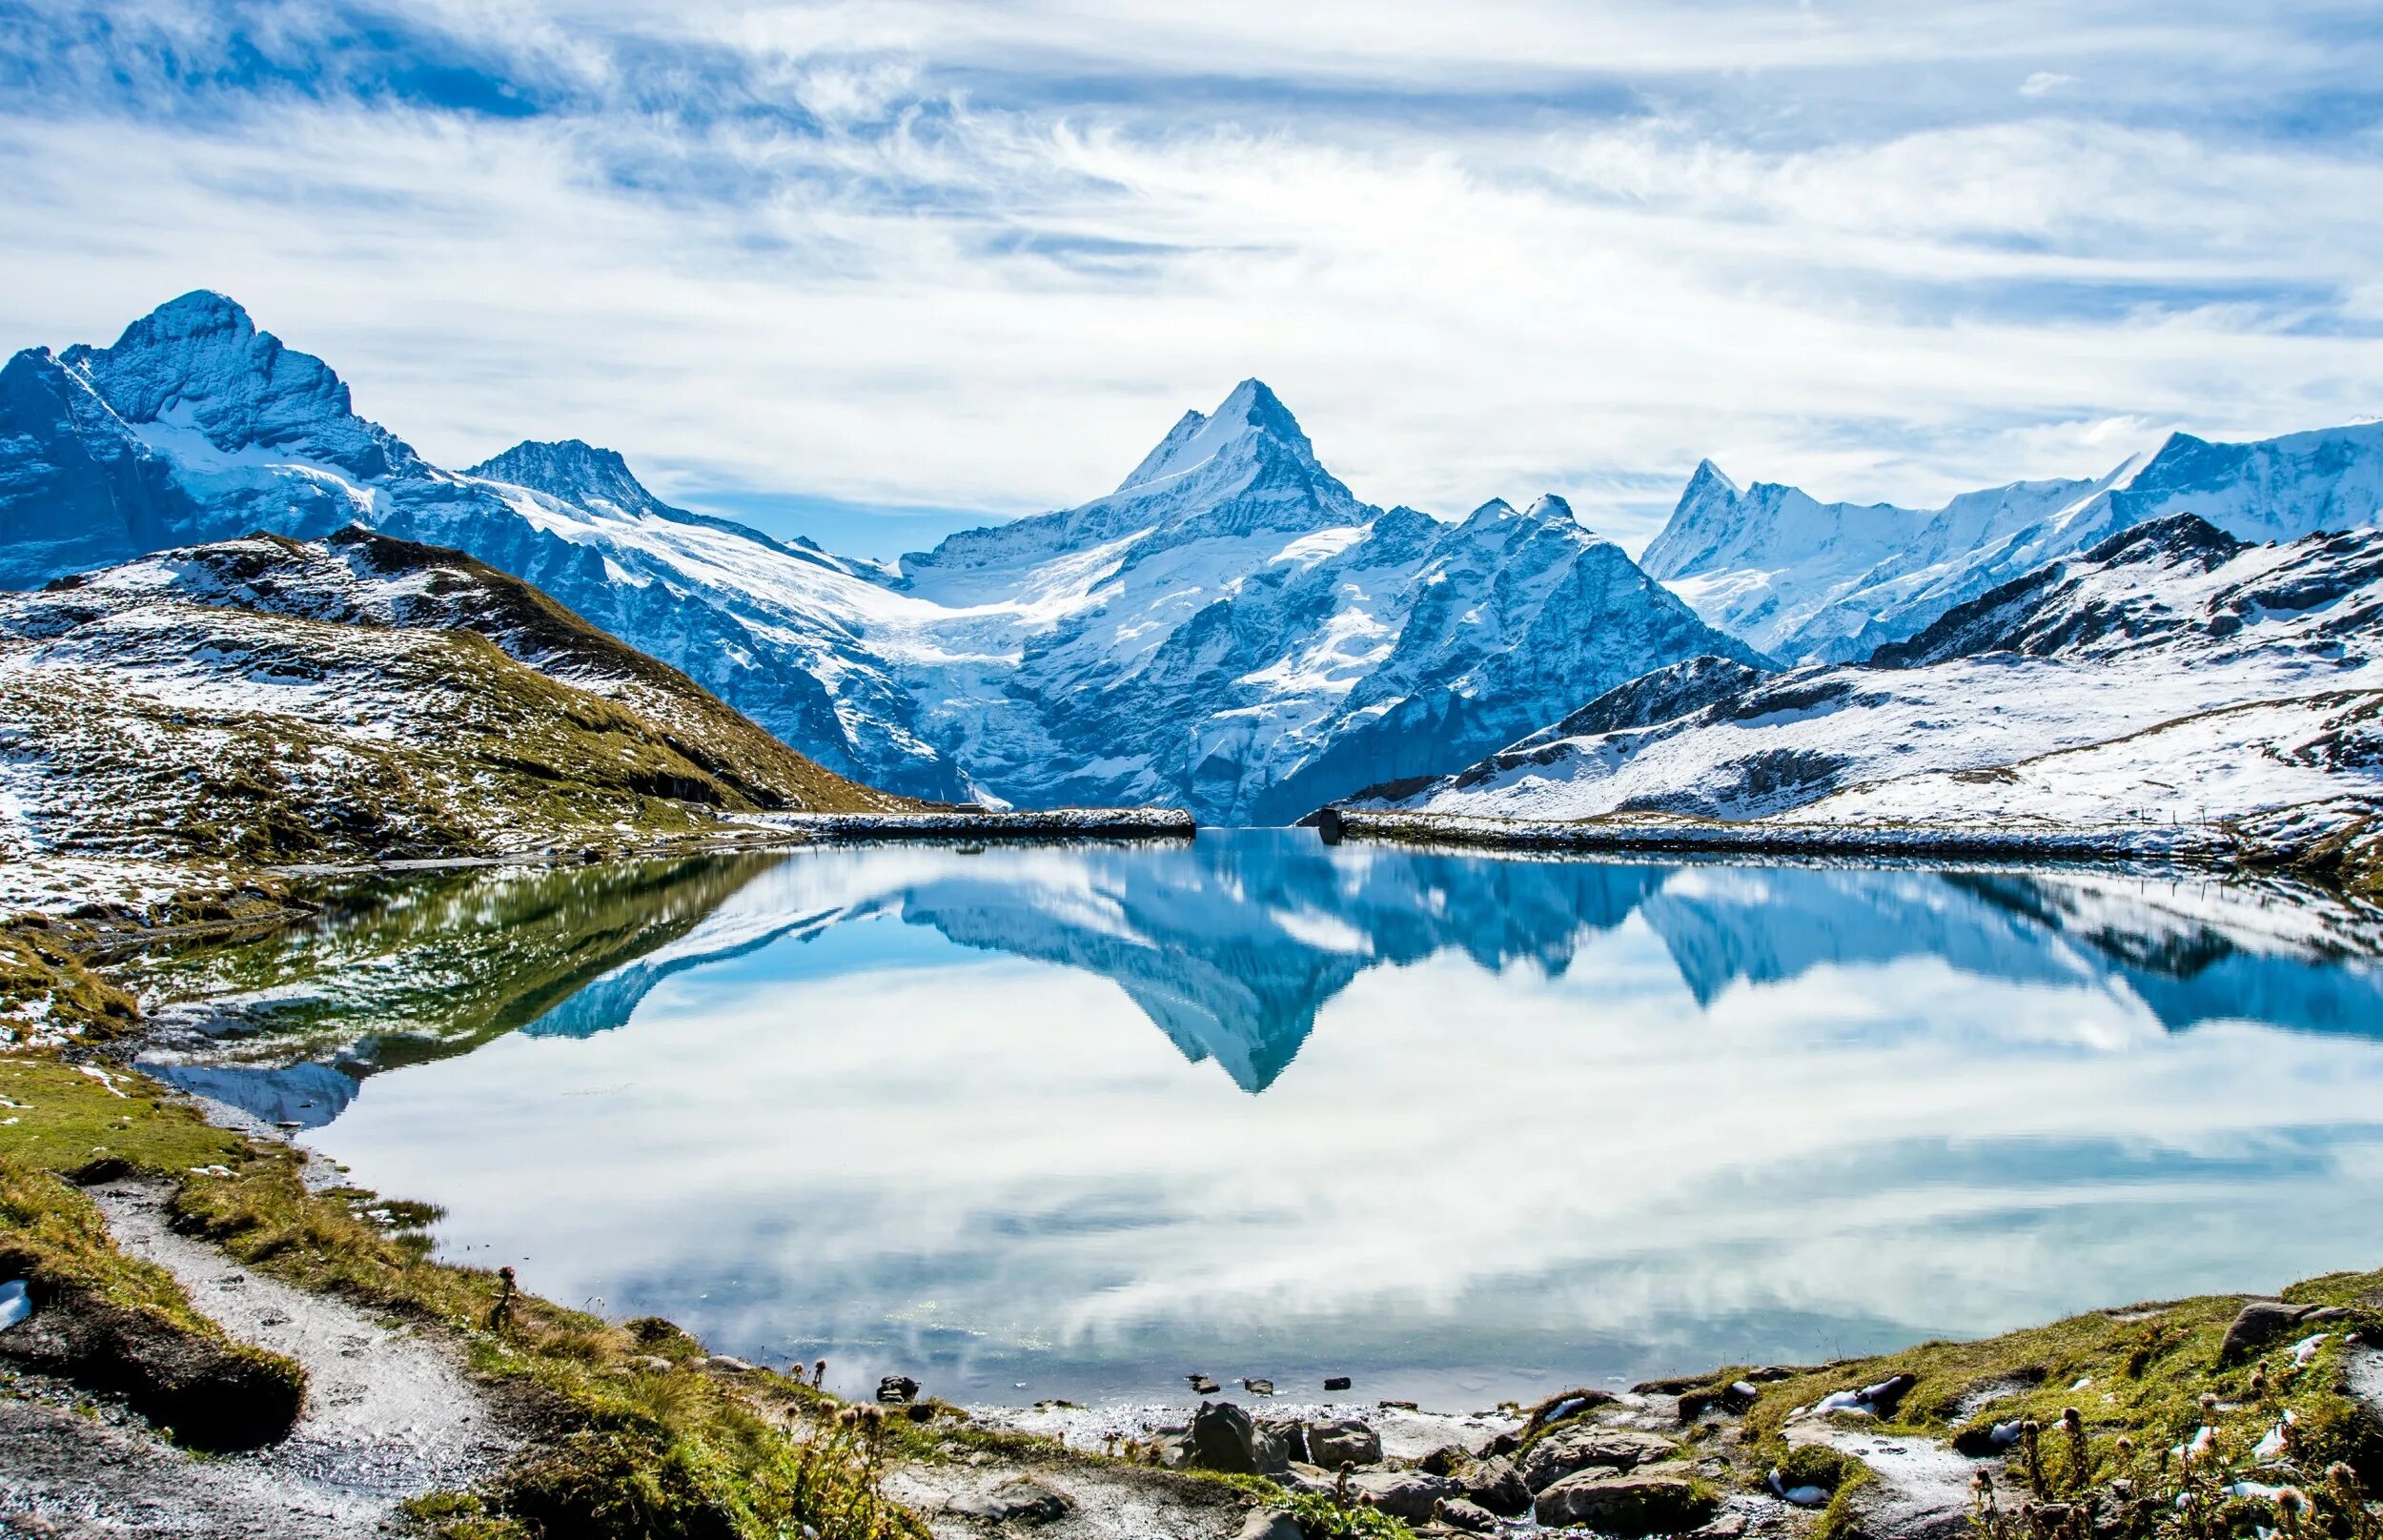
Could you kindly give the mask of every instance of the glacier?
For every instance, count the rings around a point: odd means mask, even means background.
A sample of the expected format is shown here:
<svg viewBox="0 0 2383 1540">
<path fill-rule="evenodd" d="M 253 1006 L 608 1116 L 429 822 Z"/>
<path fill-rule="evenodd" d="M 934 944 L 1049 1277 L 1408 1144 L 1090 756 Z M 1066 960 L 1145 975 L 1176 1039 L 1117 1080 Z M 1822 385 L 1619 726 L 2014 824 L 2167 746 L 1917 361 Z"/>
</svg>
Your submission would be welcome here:
<svg viewBox="0 0 2383 1540">
<path fill-rule="evenodd" d="M 323 361 L 283 346 L 225 295 L 197 292 L 159 307 L 109 346 L 18 352 L 0 372 L 0 585 L 23 587 L 156 551 L 265 532 L 316 540 L 356 522 L 396 537 L 458 549 L 538 586 L 600 628 L 678 668 L 833 771 L 916 798 L 1028 806 L 1147 802 L 1188 808 L 1207 822 L 1279 823 L 1365 785 L 1460 765 L 1626 679 L 1696 655 L 1762 661 L 1757 650 L 1715 629 L 1551 496 L 1520 508 L 1495 498 L 1457 523 L 1362 502 L 1324 467 L 1293 415 L 1261 381 L 1244 380 L 1213 413 L 1188 412 L 1113 492 L 1080 506 L 956 536 L 891 565 L 852 559 L 669 505 L 643 488 L 619 455 L 580 442 L 523 443 L 459 473 L 430 464 L 395 435 L 355 414 L 347 388 Z"/>
</svg>

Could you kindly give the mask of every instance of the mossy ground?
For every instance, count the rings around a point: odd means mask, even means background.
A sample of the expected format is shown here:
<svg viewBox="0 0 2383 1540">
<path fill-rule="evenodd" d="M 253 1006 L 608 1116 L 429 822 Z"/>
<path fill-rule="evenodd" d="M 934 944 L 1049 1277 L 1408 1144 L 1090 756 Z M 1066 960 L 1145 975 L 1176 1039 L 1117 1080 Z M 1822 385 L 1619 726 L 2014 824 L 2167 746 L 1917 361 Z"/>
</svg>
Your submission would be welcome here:
<svg viewBox="0 0 2383 1540">
<path fill-rule="evenodd" d="M 2020 1504 L 2098 1504 L 2103 1534 L 2176 1534 L 2176 1496 L 2206 1502 L 2207 1534 L 2245 1532 L 2229 1525 L 2280 1522 L 2271 1503 L 2212 1494 L 2238 1480 L 2309 1489 L 2319 1511 L 2338 1505 L 2336 1465 L 2346 1469 L 2367 1498 L 2383 1490 L 2383 1429 L 2348 1394 L 2344 1379 L 2351 1332 L 2383 1341 L 2383 1271 L 2328 1275 L 2295 1284 L 2280 1296 L 2297 1306 L 2343 1307 L 2348 1314 L 2292 1334 L 2327 1337 L 2302 1363 L 2287 1340 L 2244 1362 L 2221 1366 L 2218 1348 L 2245 1300 L 2232 1296 L 2210 1296 L 2095 1312 L 1976 1342 L 1930 1342 L 1898 1353 L 1832 1365 L 1765 1384 L 1745 1419 L 1741 1461 L 1750 1483 L 1773 1467 L 1840 1493 L 1820 1526 L 1823 1536 L 1838 1530 L 1864 1474 L 1825 1449 L 1788 1447 L 1789 1417 L 1831 1393 L 1907 1373 L 1918 1379 L 1887 1421 L 1862 1428 L 1945 1440 L 1999 1424 L 2034 1422 L 2036 1457 L 2018 1446 L 1997 1482 L 2003 1513 L 2014 1516 Z M 2252 1451 L 2291 1414 L 2289 1448 L 2263 1458 Z M 2190 1477 L 2171 1451 L 2204 1438 L 2207 1451 Z M 2345 1511 L 2332 1514 L 2337 1533 L 2353 1534 L 2355 1522 Z M 1710 1383 L 1719 1388 L 1745 1370 L 1721 1369 Z"/>
<path fill-rule="evenodd" d="M 84 927 L 30 914 L 0 925 L 0 1046 L 58 1033 L 96 1039 L 117 1036 L 138 1023 L 139 1010 L 132 995 L 101 977 L 84 961 Z"/>
</svg>

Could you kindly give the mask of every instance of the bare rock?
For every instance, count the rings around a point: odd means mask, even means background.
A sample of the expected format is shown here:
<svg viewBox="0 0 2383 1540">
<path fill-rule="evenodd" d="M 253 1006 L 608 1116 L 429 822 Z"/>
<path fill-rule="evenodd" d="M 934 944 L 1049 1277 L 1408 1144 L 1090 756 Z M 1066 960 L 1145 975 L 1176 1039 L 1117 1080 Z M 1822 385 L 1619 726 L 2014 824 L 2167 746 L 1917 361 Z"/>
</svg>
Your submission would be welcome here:
<svg viewBox="0 0 2383 1540">
<path fill-rule="evenodd" d="M 1330 1469 L 1348 1463 L 1363 1466 L 1379 1464 L 1383 1455 L 1382 1443 L 1377 1432 L 1361 1421 L 1351 1417 L 1310 1422 L 1304 1426 L 1305 1441 L 1309 1458 L 1314 1464 Z"/>
<path fill-rule="evenodd" d="M 1596 1468 L 1623 1470 L 1673 1457 L 1681 1448 L 1674 1441 L 1660 1435 L 1628 1429 L 1595 1426 L 1575 1426 L 1558 1429 L 1533 1445 L 1523 1456 L 1519 1470 L 1524 1483 L 1535 1494 L 1581 1469 Z"/>
<path fill-rule="evenodd" d="M 1067 1496 L 1022 1477 L 1013 1477 L 980 1494 L 954 1496 L 944 1505 L 948 1512 L 991 1523 L 1035 1525 L 1048 1524 L 1065 1517 L 1074 1505 Z"/>
<path fill-rule="evenodd" d="M 1203 1402 L 1192 1417 L 1190 1433 L 1193 1463 L 1203 1469 L 1226 1473 L 1257 1474 L 1262 1470 L 1257 1449 L 1257 1430 L 1249 1413 L 1231 1402 Z"/>
<path fill-rule="evenodd" d="M 1464 1497 L 1443 1497 L 1437 1501 L 1435 1516 L 1437 1521 L 1457 1530 L 1479 1533 L 1494 1532 L 1497 1528 L 1497 1516 Z"/>
<path fill-rule="evenodd" d="M 1348 1477 L 1348 1489 L 1354 1500 L 1361 1499 L 1379 1510 L 1416 1525 L 1429 1521 L 1439 1499 L 1463 1495 L 1454 1481 L 1415 1470 L 1375 1470 L 1357 1472 Z"/>
<path fill-rule="evenodd" d="M 1531 1509 L 1532 1493 L 1522 1476 L 1510 1460 L 1503 1457 L 1494 1457 L 1473 1463 L 1455 1473 L 1468 1499 L 1492 1512 L 1512 1517 L 1527 1512 Z"/>
<path fill-rule="evenodd" d="M 1535 1507 L 1536 1519 L 1543 1526 L 1582 1525 L 1613 1535 L 1631 1536 L 1677 1533 L 1698 1528 L 1712 1517 L 1718 1505 L 1714 1497 L 1687 1476 L 1661 1470 L 1624 1470 L 1591 1469 L 1578 1471 L 1538 1492 Z"/>
<path fill-rule="evenodd" d="M 1281 1510 L 1260 1509 L 1250 1513 L 1236 1535 L 1235 1540 L 1305 1540 L 1305 1532 L 1294 1516 Z"/>
</svg>

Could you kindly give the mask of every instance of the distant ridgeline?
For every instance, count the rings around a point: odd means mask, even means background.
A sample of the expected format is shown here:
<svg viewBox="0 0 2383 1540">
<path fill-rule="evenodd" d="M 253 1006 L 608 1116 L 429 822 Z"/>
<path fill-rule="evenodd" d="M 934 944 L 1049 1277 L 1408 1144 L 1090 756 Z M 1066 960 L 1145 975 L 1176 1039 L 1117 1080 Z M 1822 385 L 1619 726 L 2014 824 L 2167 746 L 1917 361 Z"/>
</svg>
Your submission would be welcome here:
<svg viewBox="0 0 2383 1540">
<path fill-rule="evenodd" d="M 1459 523 L 1360 502 L 1324 468 L 1295 419 L 1262 383 L 1243 381 L 1212 414 L 1188 413 L 1114 492 L 1077 507 L 955 536 L 893 566 L 841 557 L 661 503 L 613 453 L 578 442 L 522 444 L 463 473 L 440 469 L 352 410 L 347 389 L 321 360 L 285 349 L 228 298 L 201 292 L 175 300 L 132 325 L 112 347 L 20 352 L 0 374 L 0 584 L 21 588 L 163 550 L 267 532 L 312 541 L 353 525 L 464 553 L 542 590 L 596 627 L 672 666 L 833 773 L 901 794 L 1026 806 L 1164 802 L 1217 822 L 1281 822 L 1372 784 L 1436 778 L 1499 752 L 1641 677 L 1708 659 L 1742 672 L 1853 659 L 1919 635 L 1950 609 L 2146 520 L 2189 511 L 2240 539 L 2290 538 L 2373 522 L 2383 485 L 2383 425 L 2228 447 L 2180 436 L 2095 482 L 2023 482 L 1925 510 L 1823 504 L 1788 487 L 1740 488 L 1701 465 L 1642 566 L 1580 526 L 1561 498 L 1486 503 Z"/>
</svg>

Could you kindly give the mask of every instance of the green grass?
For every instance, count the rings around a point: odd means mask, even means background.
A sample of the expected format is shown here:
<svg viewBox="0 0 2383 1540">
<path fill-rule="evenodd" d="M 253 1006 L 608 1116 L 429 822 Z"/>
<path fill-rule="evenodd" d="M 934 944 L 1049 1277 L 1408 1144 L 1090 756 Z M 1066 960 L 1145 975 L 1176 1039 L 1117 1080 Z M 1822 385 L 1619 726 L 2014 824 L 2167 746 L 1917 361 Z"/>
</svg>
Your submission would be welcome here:
<svg viewBox="0 0 2383 1540">
<path fill-rule="evenodd" d="M 475 1371 L 512 1392 L 553 1434 L 490 1489 L 418 1505 L 423 1522 L 454 1539 L 703 1536 L 727 1540 L 774 1540 L 809 1523 L 829 1540 L 918 1540 L 925 1528 L 876 1488 L 900 1431 L 880 1421 L 840 1422 L 833 1399 L 767 1370 L 729 1376 L 703 1369 L 693 1339 L 607 1322 L 522 1294 L 502 1327 L 491 1323 L 500 1286 L 492 1272 L 431 1263 L 420 1225 L 436 1214 L 425 1206 L 384 1202 L 361 1188 L 307 1189 L 299 1151 L 216 1129 L 144 1076 L 112 1069 L 106 1082 L 48 1055 L 0 1058 L 0 1095 L 24 1106 L 0 1110 L 18 1122 L 0 1125 L 0 1209 L 9 1246 L 39 1247 L 40 1266 L 120 1307 L 221 1341 L 221 1332 L 193 1310 L 168 1275 L 115 1249 L 91 1204 L 56 1174 L 134 1173 L 173 1182 L 176 1226 L 217 1243 L 235 1259 L 294 1284 L 451 1329 Z M 632 1361 L 660 1353 L 672 1367 L 658 1371 Z M 395 1226 L 366 1217 L 374 1208 L 391 1212 Z"/>
<path fill-rule="evenodd" d="M 2383 1335 L 2383 1271 L 2327 1275 L 2291 1286 L 2281 1297 L 2297 1305 L 2344 1307 L 2352 1315 L 2292 1335 L 2330 1334 L 2307 1365 L 2295 1364 L 2289 1340 L 2244 1364 L 2218 1366 L 2219 1344 L 2244 1301 L 2215 1295 L 2093 1313 L 1975 1342 L 1930 1342 L 1898 1353 L 1847 1362 L 1763 1385 L 1744 1422 L 1743 1474 L 1754 1483 L 1773 1465 L 1840 1492 L 1821 1527 L 1824 1535 L 1844 1518 L 1844 1500 L 1864 1475 L 1825 1451 L 1788 1449 L 1784 1435 L 1790 1414 L 1830 1393 L 1908 1372 L 1918 1378 L 1890 1421 L 1860 1424 L 1885 1432 L 1946 1439 L 1998 1423 L 2034 1421 L 2036 1457 L 2018 1448 L 2001 1482 L 2004 1507 L 2092 1499 L 2121 1508 L 2111 1489 L 2135 1494 L 2115 1534 L 2164 1534 L 2179 1492 L 2216 1514 L 2215 1489 L 2240 1478 L 2309 1489 L 2321 1510 L 2335 1503 L 2327 1472 L 2338 1463 L 2367 1494 L 2383 1488 L 2383 1433 L 2344 1388 L 2345 1331 L 2361 1331 L 2370 1343 Z M 2251 1451 L 2290 1411 L 2295 1418 L 2293 1446 L 2282 1461 L 2255 1462 Z M 2193 1441 L 2206 1425 L 2215 1455 L 2190 1480 L 2169 1451 Z M 1719 1370 L 1710 1383 L 1723 1386 L 1743 1371 Z"/>
<path fill-rule="evenodd" d="M 117 1249 L 93 1202 L 48 1170 L 0 1155 L 0 1275 L 29 1282 L 36 1316 L 5 1345 L 10 1356 L 90 1388 L 122 1394 L 134 1408 L 168 1431 L 205 1449 L 245 1449 L 277 1438 L 295 1421 L 305 1395 L 305 1373 L 295 1361 L 233 1340 L 195 1308 L 170 1272 Z"/>
<path fill-rule="evenodd" d="M 81 946 L 89 935 L 83 926 L 29 914 L 0 926 L 0 1010 L 14 1020 L 4 1031 L 11 1033 L 37 1023 L 92 1039 L 116 1036 L 137 1024 L 140 1012 L 132 995 L 98 975 L 84 962 Z"/>
</svg>

